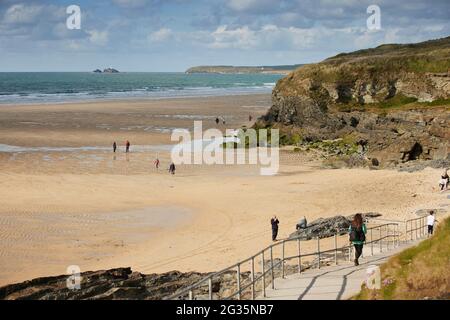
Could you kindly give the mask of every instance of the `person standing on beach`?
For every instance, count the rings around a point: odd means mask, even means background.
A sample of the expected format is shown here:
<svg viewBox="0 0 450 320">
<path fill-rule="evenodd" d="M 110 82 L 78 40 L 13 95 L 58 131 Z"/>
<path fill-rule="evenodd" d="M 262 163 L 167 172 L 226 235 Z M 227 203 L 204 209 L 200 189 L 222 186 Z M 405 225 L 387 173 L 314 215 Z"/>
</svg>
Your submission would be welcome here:
<svg viewBox="0 0 450 320">
<path fill-rule="evenodd" d="M 430 210 L 427 219 L 428 236 L 429 236 L 433 235 L 434 225 L 437 220 L 435 219 L 434 212 L 433 210 Z"/>
<path fill-rule="evenodd" d="M 130 143 L 127 139 L 126 144 L 126 153 L 130 152 L 129 151 L 130 145 Z"/>
<path fill-rule="evenodd" d="M 363 223 L 363 219 L 361 214 L 356 214 L 353 219 L 349 227 L 350 241 L 354 246 L 355 250 L 355 258 L 354 262 L 355 266 L 359 266 L 359 258 L 362 254 L 363 250 L 363 246 L 365 241 L 365 235 L 367 231 L 366 225 Z"/>
<path fill-rule="evenodd" d="M 250 123 L 252 120 L 252 115 L 249 115 L 248 119 Z"/>
<path fill-rule="evenodd" d="M 220 120 L 219 119 L 217 116 L 215 120 L 217 126 L 218 125 Z"/>
<path fill-rule="evenodd" d="M 276 241 L 277 239 L 278 231 L 278 227 L 279 221 L 275 215 L 271 220 L 272 232 L 272 241 Z"/>
<path fill-rule="evenodd" d="M 117 147 L 117 145 L 115 141 L 113 143 L 113 151 L 115 154 Z"/>
<path fill-rule="evenodd" d="M 176 171 L 175 164 L 172 162 L 169 167 L 169 174 L 170 172 L 173 176 L 175 173 L 175 169 Z"/>
<path fill-rule="evenodd" d="M 448 170 L 446 168 L 441 176 L 440 182 L 439 183 L 440 189 L 442 192 L 445 188 L 447 191 L 450 179 L 450 178 L 448 174 Z"/>
<path fill-rule="evenodd" d="M 159 169 L 160 161 L 157 157 L 156 160 L 154 162 L 156 169 Z"/>
</svg>

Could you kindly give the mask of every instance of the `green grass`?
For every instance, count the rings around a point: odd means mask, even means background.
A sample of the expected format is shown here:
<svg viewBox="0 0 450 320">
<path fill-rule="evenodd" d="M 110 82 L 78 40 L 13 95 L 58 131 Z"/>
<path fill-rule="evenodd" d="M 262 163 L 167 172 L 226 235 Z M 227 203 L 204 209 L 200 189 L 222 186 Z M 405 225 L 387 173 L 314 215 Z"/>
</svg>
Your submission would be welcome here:
<svg viewBox="0 0 450 320">
<path fill-rule="evenodd" d="M 353 298 L 357 300 L 394 300 L 417 299 L 431 298 L 432 299 L 450 299 L 450 217 L 439 224 L 434 236 L 422 242 L 417 246 L 407 249 L 388 260 L 385 264 L 381 266 L 382 286 L 380 290 L 369 290 L 363 285 L 360 293 Z"/>
</svg>

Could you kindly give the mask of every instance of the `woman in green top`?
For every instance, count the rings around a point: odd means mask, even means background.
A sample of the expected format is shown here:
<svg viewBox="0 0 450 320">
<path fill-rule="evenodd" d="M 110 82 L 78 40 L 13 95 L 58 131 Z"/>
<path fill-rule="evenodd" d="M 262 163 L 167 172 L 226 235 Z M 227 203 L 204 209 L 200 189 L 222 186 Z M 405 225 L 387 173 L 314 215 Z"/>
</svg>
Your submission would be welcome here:
<svg viewBox="0 0 450 320">
<path fill-rule="evenodd" d="M 365 240 L 365 235 L 367 231 L 366 225 L 363 223 L 363 219 L 361 214 L 356 214 L 353 219 L 353 220 L 350 225 L 349 230 L 350 236 L 350 240 L 354 246 L 355 250 L 355 261 L 354 259 L 355 266 L 359 266 L 359 262 L 358 260 L 362 253 Z"/>
</svg>

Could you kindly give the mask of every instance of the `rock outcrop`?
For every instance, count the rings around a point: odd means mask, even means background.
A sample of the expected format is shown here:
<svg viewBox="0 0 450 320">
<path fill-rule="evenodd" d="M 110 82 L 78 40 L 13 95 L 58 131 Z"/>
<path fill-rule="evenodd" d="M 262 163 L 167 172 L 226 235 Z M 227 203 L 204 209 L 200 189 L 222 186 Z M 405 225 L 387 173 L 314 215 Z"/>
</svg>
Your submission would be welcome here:
<svg viewBox="0 0 450 320">
<path fill-rule="evenodd" d="M 272 106 L 268 112 L 261 120 L 267 125 L 301 128 L 303 139 L 309 141 L 339 138 L 348 135 L 353 135 L 355 141 L 364 141 L 368 146 L 368 157 L 377 161 L 383 165 L 400 163 L 418 159 L 429 160 L 445 159 L 449 156 L 450 124 L 450 37 L 443 39 L 410 45 L 391 45 L 339 55 L 317 64 L 303 66 L 279 81 L 272 93 Z"/>
<path fill-rule="evenodd" d="M 299 229 L 291 234 L 289 238 L 296 238 L 298 237 L 302 240 L 308 240 L 319 237 L 320 238 L 325 238 L 333 236 L 336 232 L 340 235 L 348 233 L 348 229 L 352 220 L 354 215 L 346 217 L 342 216 L 336 216 L 328 218 L 320 218 L 313 221 L 307 225 L 307 228 L 303 229 Z M 362 213 L 363 219 L 367 219 L 374 218 L 381 216 L 381 214 L 377 213 L 370 212 L 368 213 Z"/>
</svg>

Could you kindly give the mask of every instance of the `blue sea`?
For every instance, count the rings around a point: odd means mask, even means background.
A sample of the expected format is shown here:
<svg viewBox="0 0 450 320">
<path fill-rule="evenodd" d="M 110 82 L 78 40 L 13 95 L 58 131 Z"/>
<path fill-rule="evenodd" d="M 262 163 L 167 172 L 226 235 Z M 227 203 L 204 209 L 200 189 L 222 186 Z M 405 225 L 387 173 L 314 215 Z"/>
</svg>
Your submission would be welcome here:
<svg viewBox="0 0 450 320">
<path fill-rule="evenodd" d="M 267 74 L 196 74 L 174 73 L 137 73 L 99 74 L 87 72 L 19 72 L 15 73 L 0 73 L 0 104 L 56 103 L 78 101 L 105 100 L 116 99 L 156 99 L 176 97 L 187 97 L 216 96 L 259 93 L 270 93 L 276 82 L 283 75 Z"/>
</svg>

